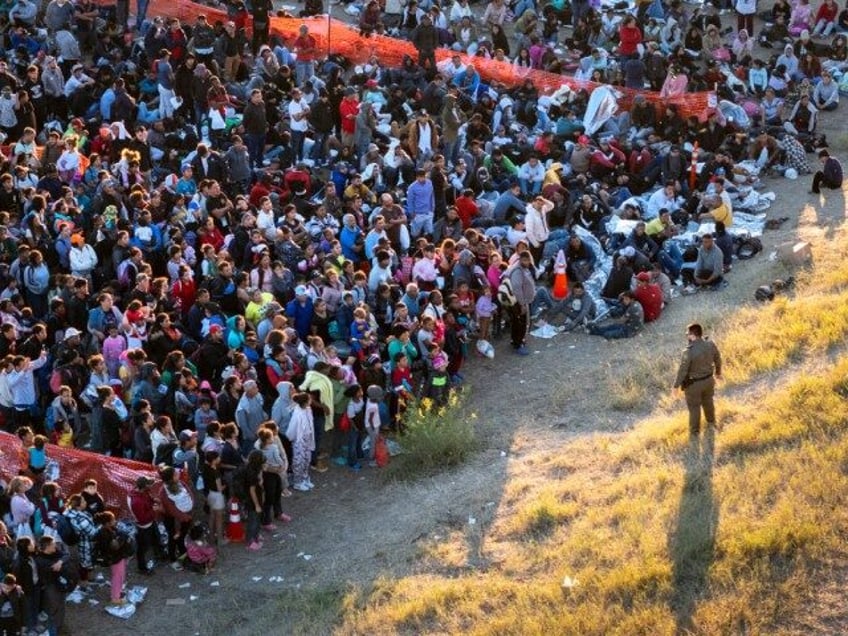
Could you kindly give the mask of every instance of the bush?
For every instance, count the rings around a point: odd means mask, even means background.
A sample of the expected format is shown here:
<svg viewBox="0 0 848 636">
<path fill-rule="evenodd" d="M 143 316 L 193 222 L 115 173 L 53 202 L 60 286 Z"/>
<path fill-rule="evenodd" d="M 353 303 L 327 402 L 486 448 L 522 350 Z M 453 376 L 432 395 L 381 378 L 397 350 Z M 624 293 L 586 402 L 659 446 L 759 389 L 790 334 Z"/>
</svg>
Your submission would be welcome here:
<svg viewBox="0 0 848 636">
<path fill-rule="evenodd" d="M 464 462 L 477 449 L 477 439 L 475 429 L 476 415 L 467 410 L 462 399 L 453 393 L 446 408 L 434 409 L 426 400 L 411 406 L 406 413 L 406 431 L 398 440 L 403 451 L 400 455 L 393 457 L 384 474 L 390 478 L 410 480 L 435 474 Z"/>
</svg>

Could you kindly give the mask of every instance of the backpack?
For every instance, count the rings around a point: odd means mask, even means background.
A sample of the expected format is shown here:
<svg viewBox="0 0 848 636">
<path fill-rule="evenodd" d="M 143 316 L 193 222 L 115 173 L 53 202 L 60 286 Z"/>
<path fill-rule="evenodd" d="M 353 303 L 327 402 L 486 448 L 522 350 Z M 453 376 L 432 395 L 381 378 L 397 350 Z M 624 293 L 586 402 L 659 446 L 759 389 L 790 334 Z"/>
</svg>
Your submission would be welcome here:
<svg viewBox="0 0 848 636">
<path fill-rule="evenodd" d="M 245 466 L 241 466 L 232 471 L 230 475 L 229 492 L 230 496 L 244 502 L 248 500 L 249 496 L 247 481 L 247 469 Z"/>
<path fill-rule="evenodd" d="M 743 238 L 739 244 L 736 251 L 737 258 L 741 260 L 746 260 L 752 258 L 757 254 L 762 251 L 763 247 L 761 240 L 756 237 Z"/>
<path fill-rule="evenodd" d="M 178 444 L 174 442 L 168 442 L 158 445 L 153 464 L 158 465 L 164 464 L 168 466 L 173 466 L 174 460 L 174 454 L 178 447 Z"/>
<path fill-rule="evenodd" d="M 497 292 L 497 300 L 500 305 L 504 307 L 512 307 L 518 302 L 514 292 L 510 277 L 505 275 L 501 280 Z"/>
<path fill-rule="evenodd" d="M 66 595 L 71 593 L 77 588 L 80 578 L 80 568 L 78 562 L 74 559 L 62 561 L 62 566 L 56 578 L 56 584 L 60 592 Z"/>
<path fill-rule="evenodd" d="M 79 534 L 67 517 L 61 514 L 51 514 L 51 520 L 60 538 L 65 545 L 69 547 L 77 545 L 79 542 L 80 538 Z"/>
<path fill-rule="evenodd" d="M 117 271 L 118 281 L 123 289 L 128 289 L 131 282 L 129 272 L 129 267 L 131 262 L 129 258 L 127 258 L 118 265 Z"/>
</svg>

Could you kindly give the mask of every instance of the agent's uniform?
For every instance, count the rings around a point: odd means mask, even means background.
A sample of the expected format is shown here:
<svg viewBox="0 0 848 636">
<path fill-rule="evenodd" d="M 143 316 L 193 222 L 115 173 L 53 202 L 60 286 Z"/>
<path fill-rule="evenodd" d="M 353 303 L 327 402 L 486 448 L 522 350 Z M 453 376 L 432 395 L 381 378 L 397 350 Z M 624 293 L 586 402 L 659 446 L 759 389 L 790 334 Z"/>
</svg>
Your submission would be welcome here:
<svg viewBox="0 0 848 636">
<path fill-rule="evenodd" d="M 716 345 L 711 340 L 697 339 L 690 343 L 683 352 L 674 387 L 683 387 L 689 414 L 689 423 L 690 435 L 699 435 L 700 429 L 701 408 L 708 426 L 715 426 L 714 394 L 715 384 L 714 374 L 720 376 L 722 362 L 720 353 Z"/>
</svg>

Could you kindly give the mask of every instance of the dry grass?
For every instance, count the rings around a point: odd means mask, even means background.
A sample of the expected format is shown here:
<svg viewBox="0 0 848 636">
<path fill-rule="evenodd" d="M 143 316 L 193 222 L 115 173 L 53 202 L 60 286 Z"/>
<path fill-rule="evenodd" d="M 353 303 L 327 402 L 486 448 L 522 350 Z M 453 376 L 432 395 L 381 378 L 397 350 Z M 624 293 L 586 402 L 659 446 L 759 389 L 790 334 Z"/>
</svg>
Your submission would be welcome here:
<svg viewBox="0 0 848 636">
<path fill-rule="evenodd" d="M 756 411 L 717 437 L 714 449 L 706 437 L 698 448 L 689 446 L 680 416 L 656 427 L 650 424 L 618 441 L 608 436 L 585 440 L 560 453 L 540 453 L 533 465 L 538 477 L 531 488 L 523 478 L 509 482 L 487 545 L 498 566 L 483 574 L 476 572 L 447 577 L 425 574 L 383 581 L 372 590 L 350 596 L 338 633 L 601 634 L 671 634 L 685 629 L 698 633 L 776 633 L 813 595 L 815 578 L 825 572 L 830 555 L 842 552 L 841 530 L 848 521 L 848 404 L 843 396 L 848 378 L 847 355 L 823 375 L 797 377 L 756 406 Z M 591 453 L 595 470 L 578 469 L 556 481 L 547 476 Z M 753 411 L 753 405 L 728 403 L 723 412 Z M 565 575 L 577 579 L 575 587 L 562 587 Z M 446 536 L 439 543 L 463 540 Z"/>
<path fill-rule="evenodd" d="M 814 267 L 796 272 L 797 287 L 790 295 L 780 296 L 770 304 L 746 306 L 724 315 L 717 308 L 707 308 L 696 317 L 716 338 L 726 362 L 724 374 L 727 386 L 741 386 L 765 374 L 780 371 L 807 358 L 818 356 L 836 346 L 844 345 L 848 336 L 848 266 L 848 245 L 843 241 L 830 241 L 814 248 Z M 678 336 L 635 349 L 626 364 L 613 367 L 607 370 L 605 386 L 612 408 L 623 411 L 637 411 L 658 407 L 664 410 L 680 404 L 668 390 L 677 368 L 669 363 L 681 346 Z"/>
<path fill-rule="evenodd" d="M 799 294 L 759 308 L 742 309 L 722 324 L 720 344 L 727 359 L 726 381 L 739 386 L 770 372 L 782 373 L 757 391 L 740 391 L 718 402 L 719 418 L 727 428 L 715 438 L 706 434 L 698 444 L 690 443 L 684 414 L 660 407 L 653 417 L 628 434 L 584 437 L 558 450 L 527 450 L 513 464 L 484 546 L 485 567 L 476 569 L 463 560 L 465 532 L 444 532 L 425 547 L 428 559 L 421 573 L 398 579 L 383 579 L 371 589 L 348 593 L 337 634 L 410 634 L 433 633 L 502 634 L 725 634 L 790 633 L 792 621 L 805 613 L 834 562 L 844 554 L 844 528 L 848 526 L 848 359 L 842 345 L 848 332 L 848 266 L 833 267 L 830 254 L 822 264 L 832 268 L 827 278 L 802 280 Z M 644 405 L 637 381 L 621 373 L 612 376 L 623 391 L 616 408 Z M 633 373 L 643 379 L 665 371 L 645 354 L 635 362 Z M 840 632 L 848 629 L 848 615 L 837 617 Z"/>
</svg>

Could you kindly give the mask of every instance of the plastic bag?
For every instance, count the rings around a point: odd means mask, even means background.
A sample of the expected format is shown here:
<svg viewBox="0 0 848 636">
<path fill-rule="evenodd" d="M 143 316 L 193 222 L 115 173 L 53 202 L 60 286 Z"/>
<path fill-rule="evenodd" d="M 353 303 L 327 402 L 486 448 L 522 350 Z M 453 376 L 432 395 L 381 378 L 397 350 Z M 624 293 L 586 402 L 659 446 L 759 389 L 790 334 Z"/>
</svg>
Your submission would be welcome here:
<svg viewBox="0 0 848 636">
<path fill-rule="evenodd" d="M 127 603 L 123 605 L 106 605 L 105 611 L 111 615 L 126 620 L 130 618 L 135 614 L 136 606 L 131 603 Z"/>
</svg>

